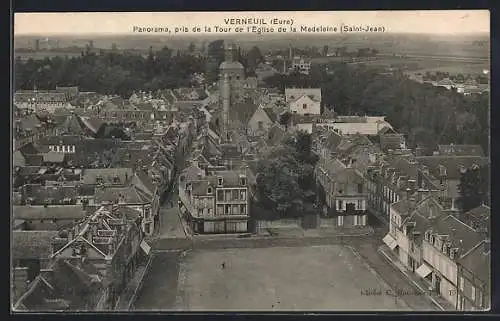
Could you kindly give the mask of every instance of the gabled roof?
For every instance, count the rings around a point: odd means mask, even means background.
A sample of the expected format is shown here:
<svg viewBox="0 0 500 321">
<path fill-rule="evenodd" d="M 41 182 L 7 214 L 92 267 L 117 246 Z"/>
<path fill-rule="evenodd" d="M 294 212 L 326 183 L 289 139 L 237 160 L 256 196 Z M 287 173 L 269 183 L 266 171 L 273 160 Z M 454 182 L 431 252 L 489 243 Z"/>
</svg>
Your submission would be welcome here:
<svg viewBox="0 0 500 321">
<path fill-rule="evenodd" d="M 491 251 L 485 251 L 485 244 L 486 240 L 484 240 L 477 244 L 474 248 L 459 259 L 458 263 L 466 269 L 474 274 L 474 278 L 475 276 L 485 283 L 488 287 L 491 283 Z"/>
<path fill-rule="evenodd" d="M 431 227 L 433 233 L 440 235 L 448 235 L 452 248 L 460 248 L 460 259 L 477 245 L 482 242 L 484 238 L 482 234 L 472 228 L 459 220 L 454 215 L 449 215 L 447 216 L 442 216 L 434 221 Z"/>
<path fill-rule="evenodd" d="M 285 93 L 286 101 L 289 102 L 294 101 L 301 97 L 301 96 L 306 95 L 310 97 L 312 99 L 319 102 L 321 101 L 321 89 L 319 88 L 285 88 Z"/>
<path fill-rule="evenodd" d="M 236 103 L 230 110 L 230 118 L 233 120 L 237 120 L 242 124 L 246 125 L 254 114 L 258 107 L 256 104 L 250 103 Z"/>
<path fill-rule="evenodd" d="M 100 297 L 103 286 L 102 278 L 91 264 L 86 262 L 79 263 L 78 267 L 67 260 L 58 259 L 49 267 L 53 270 L 51 279 L 42 274 L 37 277 L 30 285 L 28 290 L 18 301 L 15 305 L 15 310 L 42 311 L 87 311 L 95 309 L 95 296 Z"/>
<path fill-rule="evenodd" d="M 275 114 L 272 108 L 263 108 L 263 109 L 269 118 L 272 122 L 276 122 L 278 118 L 276 114 L 276 112 Z"/>
</svg>

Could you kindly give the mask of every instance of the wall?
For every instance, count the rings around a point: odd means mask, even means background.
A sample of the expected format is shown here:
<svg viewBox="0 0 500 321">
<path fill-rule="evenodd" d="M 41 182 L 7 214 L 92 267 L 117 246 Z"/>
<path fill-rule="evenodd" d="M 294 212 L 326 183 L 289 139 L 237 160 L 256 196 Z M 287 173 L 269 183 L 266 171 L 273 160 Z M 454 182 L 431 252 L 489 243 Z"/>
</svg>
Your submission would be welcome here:
<svg viewBox="0 0 500 321">
<path fill-rule="evenodd" d="M 290 111 L 293 113 L 301 114 L 302 115 L 306 114 L 315 115 L 319 115 L 321 112 L 320 103 L 312 100 L 307 96 L 302 96 L 302 97 L 295 101 L 290 103 Z M 304 103 L 306 106 L 305 110 L 303 107 Z"/>
</svg>

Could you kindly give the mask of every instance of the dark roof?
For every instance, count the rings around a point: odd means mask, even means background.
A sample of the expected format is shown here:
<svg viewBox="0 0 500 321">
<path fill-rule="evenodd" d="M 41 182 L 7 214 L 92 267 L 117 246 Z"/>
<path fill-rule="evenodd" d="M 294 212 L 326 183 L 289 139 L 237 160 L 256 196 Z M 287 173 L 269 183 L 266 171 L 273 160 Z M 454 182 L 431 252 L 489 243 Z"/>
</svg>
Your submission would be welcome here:
<svg viewBox="0 0 500 321">
<path fill-rule="evenodd" d="M 95 202 L 97 203 L 108 202 L 106 201 L 113 202 L 121 200 L 126 204 L 143 204 L 149 202 L 149 200 L 133 186 L 129 186 L 125 187 L 104 187 L 96 190 L 95 195 Z"/>
<path fill-rule="evenodd" d="M 273 110 L 272 108 L 263 108 L 263 109 L 269 118 L 272 122 L 276 122 L 278 118 L 276 114 Z"/>
<path fill-rule="evenodd" d="M 484 156 L 484 152 L 483 148 L 479 145 L 457 145 L 452 144 L 448 145 L 438 145 L 438 150 L 440 155 L 461 156 Z"/>
<path fill-rule="evenodd" d="M 82 139 L 81 136 L 77 135 L 63 135 L 61 136 L 46 136 L 42 138 L 38 141 L 38 144 L 43 145 L 57 145 L 61 144 L 66 145 L 79 145 Z"/>
<path fill-rule="evenodd" d="M 100 276 L 93 265 L 88 262 L 79 263 L 78 267 L 66 260 L 58 259 L 51 267 L 53 271 L 52 280 L 48 279 L 43 275 L 39 275 L 31 285 L 27 293 L 23 295 L 17 304 L 21 309 L 37 311 L 57 310 L 78 311 L 87 311 L 95 309 L 96 300 L 93 297 L 100 297 L 103 286 L 102 276 Z"/>
<path fill-rule="evenodd" d="M 431 227 L 433 233 L 440 235 L 448 235 L 452 248 L 459 248 L 460 250 L 459 254 L 460 258 L 474 247 L 483 241 L 484 238 L 482 234 L 478 232 L 471 227 L 462 222 L 452 215 L 440 217 L 434 221 Z"/>
<path fill-rule="evenodd" d="M 32 220 L 53 219 L 62 219 L 66 220 L 83 218 L 85 216 L 85 212 L 81 205 L 59 205 L 37 206 L 25 205 L 27 206 L 13 206 L 13 218 L 16 219 Z"/>
<path fill-rule="evenodd" d="M 401 147 L 401 143 L 404 139 L 403 134 L 384 134 L 379 136 L 380 140 L 380 148 L 385 152 L 389 149 L 394 149 L 392 150 L 400 149 Z"/>
<path fill-rule="evenodd" d="M 478 219 L 489 219 L 491 215 L 491 208 L 485 205 L 481 205 L 481 206 L 475 208 L 463 214 L 466 216 L 472 217 Z"/>
<path fill-rule="evenodd" d="M 52 199 L 56 201 L 62 201 L 65 199 L 74 199 L 78 197 L 78 189 L 74 186 L 47 186 L 36 184 L 27 184 L 22 187 L 23 194 L 23 198 L 33 198 L 35 203 L 41 204 L 43 202 L 48 199 Z"/>
<path fill-rule="evenodd" d="M 485 239 L 482 242 L 478 244 L 468 253 L 461 258 L 458 263 L 466 269 L 474 274 L 474 276 L 478 278 L 482 281 L 489 285 L 491 282 L 492 273 L 491 275 L 491 251 L 485 251 L 485 244 L 489 245 Z"/>
<path fill-rule="evenodd" d="M 30 142 L 21 146 L 18 150 L 23 154 L 23 156 L 35 154 L 38 154 L 39 152 L 40 151 L 36 148 L 35 148 L 34 144 Z"/>
<path fill-rule="evenodd" d="M 258 107 L 256 104 L 250 103 L 238 103 L 231 107 L 230 109 L 230 115 L 229 115 L 232 120 L 237 120 L 242 124 L 247 125 L 249 121 L 254 114 Z"/>
<path fill-rule="evenodd" d="M 198 179 L 199 175 L 199 174 L 204 175 L 204 171 L 198 167 L 194 165 L 191 165 L 183 170 L 181 174 L 182 175 L 183 175 L 185 180 L 188 181 L 190 181 Z"/>
<path fill-rule="evenodd" d="M 88 185 L 97 184 L 98 178 L 102 178 L 104 183 L 115 184 L 124 184 L 128 182 L 133 176 L 134 172 L 132 168 L 92 168 L 90 169 L 84 169 L 82 177 L 83 183 Z"/>
<path fill-rule="evenodd" d="M 445 166 L 447 174 L 447 179 L 459 179 L 461 175 L 460 168 L 462 166 L 467 169 L 471 168 L 475 164 L 481 166 L 489 163 L 489 159 L 485 157 L 475 156 L 443 156 L 440 155 L 436 156 L 417 156 L 416 158 L 417 162 L 427 167 L 429 171 L 434 177 L 438 178 L 440 174 L 440 166 Z"/>
<path fill-rule="evenodd" d="M 52 240 L 58 236 L 58 231 L 12 231 L 12 255 L 14 259 L 31 259 L 48 258 L 52 253 Z"/>
<path fill-rule="evenodd" d="M 220 177 L 224 178 L 223 179 L 223 187 L 226 187 L 241 186 L 240 181 L 239 182 L 240 175 L 245 175 L 244 171 L 235 171 L 228 170 L 224 171 L 216 171 L 212 177 L 208 177 L 208 179 L 212 179 Z"/>
</svg>

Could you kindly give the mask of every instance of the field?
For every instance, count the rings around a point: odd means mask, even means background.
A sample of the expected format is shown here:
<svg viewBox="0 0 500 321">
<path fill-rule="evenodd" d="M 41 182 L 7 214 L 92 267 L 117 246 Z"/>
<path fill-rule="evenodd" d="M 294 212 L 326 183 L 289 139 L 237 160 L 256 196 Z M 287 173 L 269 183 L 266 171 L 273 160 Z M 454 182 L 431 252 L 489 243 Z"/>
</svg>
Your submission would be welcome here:
<svg viewBox="0 0 500 321">
<path fill-rule="evenodd" d="M 155 309 L 184 311 L 223 310 L 277 311 L 282 310 L 350 311 L 371 310 L 410 310 L 402 300 L 385 294 L 390 288 L 380 277 L 363 263 L 350 248 L 339 246 L 316 246 L 309 247 L 250 249 L 231 249 L 191 252 L 181 259 L 175 304 L 173 303 L 172 272 L 171 264 L 157 268 L 153 267 L 149 277 L 135 306 L 139 310 Z M 363 290 L 376 289 L 381 291 L 382 295 L 362 295 Z M 159 261 L 152 265 L 166 263 Z"/>
</svg>

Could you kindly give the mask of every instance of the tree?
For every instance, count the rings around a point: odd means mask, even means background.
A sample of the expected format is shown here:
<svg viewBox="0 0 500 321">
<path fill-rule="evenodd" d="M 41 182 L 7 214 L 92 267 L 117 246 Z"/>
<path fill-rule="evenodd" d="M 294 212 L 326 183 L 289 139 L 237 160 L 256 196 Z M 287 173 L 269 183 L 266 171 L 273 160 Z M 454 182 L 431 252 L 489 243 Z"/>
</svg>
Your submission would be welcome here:
<svg viewBox="0 0 500 321">
<path fill-rule="evenodd" d="M 312 145 L 311 135 L 305 132 L 298 132 L 287 138 L 283 145 L 268 152 L 266 156 L 259 162 L 257 184 L 261 202 L 264 208 L 271 209 L 281 217 L 287 217 L 303 215 L 305 208 L 311 208 L 315 199 L 315 183 L 313 177 L 314 167 L 317 161 L 317 156 L 313 154 L 311 149 Z"/>
<path fill-rule="evenodd" d="M 460 207 L 462 212 L 466 212 L 479 206 L 483 203 L 489 203 L 490 195 L 490 165 L 480 166 L 476 166 L 466 170 L 465 172 L 461 174 L 459 186 L 458 187 L 460 195 L 458 201 Z"/>
<path fill-rule="evenodd" d="M 247 66 L 251 71 L 255 71 L 256 68 L 258 64 L 264 61 L 264 58 L 260 50 L 257 46 L 255 46 L 250 49 L 246 55 L 246 58 Z"/>
</svg>

